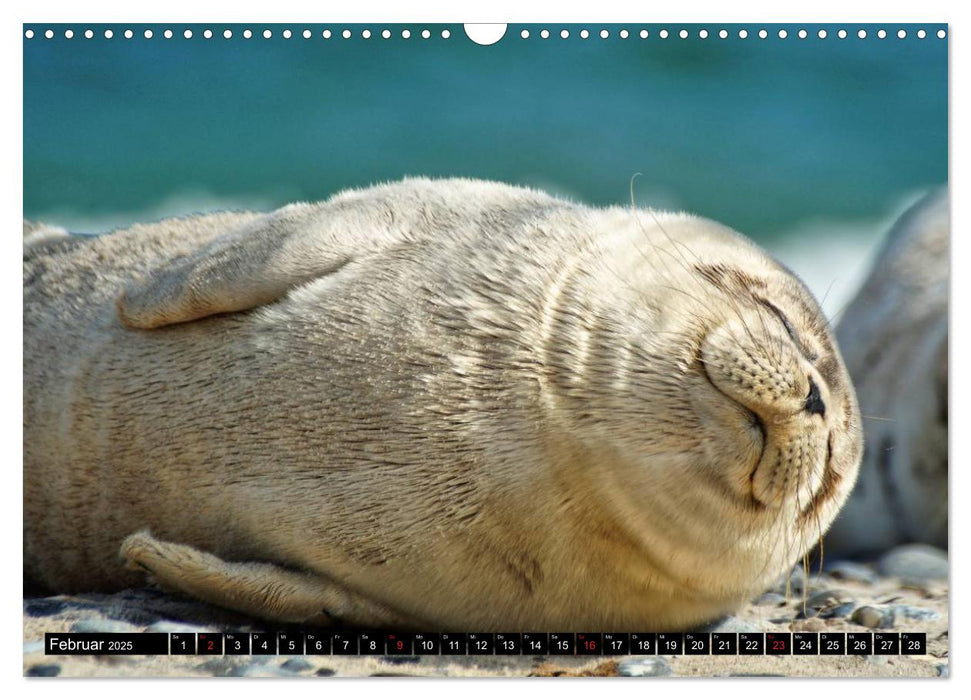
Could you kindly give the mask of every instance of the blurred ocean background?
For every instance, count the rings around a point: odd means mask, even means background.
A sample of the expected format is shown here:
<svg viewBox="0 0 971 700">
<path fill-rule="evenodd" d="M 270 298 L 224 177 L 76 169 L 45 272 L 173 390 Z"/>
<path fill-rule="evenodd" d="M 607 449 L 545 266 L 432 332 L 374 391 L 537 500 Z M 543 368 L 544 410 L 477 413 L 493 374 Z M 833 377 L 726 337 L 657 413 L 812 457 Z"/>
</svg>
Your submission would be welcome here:
<svg viewBox="0 0 971 700">
<path fill-rule="evenodd" d="M 322 199 L 339 190 L 410 175 L 481 177 L 535 186 L 592 204 L 630 204 L 632 190 L 638 205 L 687 210 L 724 222 L 761 243 L 804 278 L 832 316 L 852 294 L 893 217 L 928 188 L 948 182 L 948 40 L 936 37 L 943 25 L 922 25 L 928 36 L 920 40 L 914 25 L 852 25 L 845 40 L 837 37 L 838 25 L 708 25 L 708 39 L 697 36 L 701 25 L 688 25 L 689 39 L 676 36 L 682 25 L 589 25 L 590 39 L 578 36 L 582 25 L 511 25 L 502 41 L 484 48 L 467 39 L 461 25 L 270 25 L 271 39 L 261 36 L 267 25 L 252 25 L 253 39 L 242 38 L 247 25 L 25 25 L 36 37 L 24 40 L 24 215 L 82 232 L 102 232 L 137 221 L 220 208 L 270 209 L 291 201 Z"/>
</svg>

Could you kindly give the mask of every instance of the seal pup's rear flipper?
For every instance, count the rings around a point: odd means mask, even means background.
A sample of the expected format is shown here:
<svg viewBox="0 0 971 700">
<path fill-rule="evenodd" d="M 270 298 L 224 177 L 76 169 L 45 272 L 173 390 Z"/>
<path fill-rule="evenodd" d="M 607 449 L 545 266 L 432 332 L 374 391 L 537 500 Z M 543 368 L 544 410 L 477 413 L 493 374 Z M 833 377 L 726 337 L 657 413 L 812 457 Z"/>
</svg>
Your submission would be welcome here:
<svg viewBox="0 0 971 700">
<path fill-rule="evenodd" d="M 321 576 L 261 562 L 226 562 L 211 554 L 183 545 L 157 540 L 146 532 L 138 532 L 124 539 L 120 552 L 129 568 L 147 571 L 161 587 L 186 594 L 210 603 L 268 620 L 291 623 L 329 626 L 344 623 L 365 627 L 382 628 L 419 628 L 421 624 Z"/>
<path fill-rule="evenodd" d="M 293 288 L 338 270 L 353 259 L 401 242 L 406 233 L 351 208 L 332 203 L 296 204 L 279 209 L 215 238 L 192 254 L 151 272 L 147 278 L 133 282 L 119 296 L 116 303 L 122 322 L 130 327 L 148 329 L 195 320 L 216 314 L 240 311 L 276 301 Z"/>
</svg>

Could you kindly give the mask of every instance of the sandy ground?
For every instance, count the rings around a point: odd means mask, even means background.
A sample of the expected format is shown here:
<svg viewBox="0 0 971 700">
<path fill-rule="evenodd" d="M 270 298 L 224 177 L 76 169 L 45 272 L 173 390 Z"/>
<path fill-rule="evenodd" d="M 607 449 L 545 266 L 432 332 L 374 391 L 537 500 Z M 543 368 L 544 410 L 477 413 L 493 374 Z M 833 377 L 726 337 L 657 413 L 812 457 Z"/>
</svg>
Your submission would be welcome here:
<svg viewBox="0 0 971 700">
<path fill-rule="evenodd" d="M 112 595 L 63 596 L 24 599 L 24 671 L 27 676 L 87 677 L 230 676 L 313 677 L 379 676 L 603 676 L 626 675 L 681 676 L 936 677 L 948 675 L 948 583 L 944 580 L 921 580 L 878 575 L 876 566 L 853 565 L 848 571 L 833 571 L 804 579 L 797 570 L 788 584 L 760 597 L 711 629 L 718 631 L 810 632 L 815 631 L 876 631 L 860 623 L 879 624 L 884 631 L 927 633 L 927 654 L 919 656 L 778 656 L 544 657 L 478 657 L 416 656 L 410 657 L 260 656 L 46 656 L 42 642 L 45 632 L 90 631 L 163 631 L 168 632 L 263 631 L 265 624 L 149 588 L 126 591 Z M 865 616 L 864 606 L 876 607 Z"/>
</svg>

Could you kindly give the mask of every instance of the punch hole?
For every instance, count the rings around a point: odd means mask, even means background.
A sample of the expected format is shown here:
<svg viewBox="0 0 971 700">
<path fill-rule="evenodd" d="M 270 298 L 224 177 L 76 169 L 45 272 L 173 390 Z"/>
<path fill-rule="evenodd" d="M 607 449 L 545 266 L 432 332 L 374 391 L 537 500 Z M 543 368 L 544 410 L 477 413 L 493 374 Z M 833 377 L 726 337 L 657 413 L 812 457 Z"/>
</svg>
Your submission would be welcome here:
<svg viewBox="0 0 971 700">
<path fill-rule="evenodd" d="M 906 38 L 907 34 L 906 30 L 901 29 L 897 31 L 897 35 L 899 39 L 903 39 Z"/>
<path fill-rule="evenodd" d="M 188 29 L 184 30 L 183 35 L 185 39 L 191 39 L 193 35 L 191 30 Z"/>
<path fill-rule="evenodd" d="M 582 31 L 581 29 L 580 35 L 581 39 L 585 39 L 589 38 L 590 34 L 588 30 L 587 29 L 583 29 Z"/>
<path fill-rule="evenodd" d="M 506 35 L 506 29 L 508 25 L 502 24 L 470 24 L 462 25 L 465 30 L 465 35 L 480 46 L 491 46 L 501 39 Z M 528 38 L 529 34 L 524 28 L 522 35 L 523 39 Z"/>
<path fill-rule="evenodd" d="M 683 40 L 688 38 L 688 34 L 687 30 L 683 29 L 679 32 L 679 37 Z"/>
<path fill-rule="evenodd" d="M 530 35 L 528 30 L 524 29 L 525 30 L 522 30 L 520 36 L 521 34 L 522 39 L 528 39 Z"/>
<path fill-rule="evenodd" d="M 727 39 L 728 35 L 728 31 L 724 29 L 721 29 L 718 34 L 719 38 L 724 39 L 722 40 Z"/>
<path fill-rule="evenodd" d="M 667 39 L 669 35 L 669 31 L 665 29 L 661 29 L 659 33 L 659 37 L 662 39 Z"/>
<path fill-rule="evenodd" d="M 282 34 L 284 39 L 289 40 L 292 36 L 292 31 L 289 29 L 285 29 Z"/>
<path fill-rule="evenodd" d="M 627 29 L 622 29 L 619 34 L 621 38 L 622 39 L 626 39 L 629 37 L 629 33 Z"/>
<path fill-rule="evenodd" d="M 90 40 L 94 37 L 94 33 L 93 31 L 89 29 L 84 32 L 84 34 L 85 38 Z"/>
<path fill-rule="evenodd" d="M 231 39 L 233 35 L 232 31 L 228 29 L 224 30 L 223 35 L 224 39 Z"/>
<path fill-rule="evenodd" d="M 764 40 L 768 37 L 768 33 L 767 30 L 763 29 L 758 32 L 758 34 L 759 38 Z"/>
<path fill-rule="evenodd" d="M 827 38 L 827 33 L 825 29 L 820 29 L 817 34 L 818 38 L 823 39 Z"/>
<path fill-rule="evenodd" d="M 74 31 L 69 29 L 64 32 L 64 37 L 67 39 L 72 39 L 74 35 Z"/>
<path fill-rule="evenodd" d="M 845 29 L 840 29 L 837 34 L 838 38 L 842 40 L 846 38 L 847 37 L 847 33 Z"/>
<path fill-rule="evenodd" d="M 449 39 L 451 35 L 450 30 L 446 29 L 443 29 L 441 33 L 441 37 L 444 39 Z"/>
<path fill-rule="evenodd" d="M 937 31 L 937 37 L 940 39 L 944 39 L 946 36 L 946 30 L 942 29 Z"/>
<path fill-rule="evenodd" d="M 605 29 L 600 31 L 600 37 L 603 39 L 607 39 L 609 36 L 609 31 Z"/>
<path fill-rule="evenodd" d="M 33 39 L 35 35 L 33 30 L 29 29 L 28 28 L 25 32 L 25 38 L 29 39 Z"/>
<path fill-rule="evenodd" d="M 330 39 L 332 35 L 332 31 L 328 29 L 324 29 L 322 33 L 322 37 L 325 39 Z"/>
<path fill-rule="evenodd" d="M 918 30 L 917 35 L 919 39 L 924 39 L 926 36 L 926 31 L 922 29 Z"/>
<path fill-rule="evenodd" d="M 350 38 L 352 34 L 350 30 L 346 29 L 342 32 L 342 36 L 345 40 L 350 39 Z"/>
<path fill-rule="evenodd" d="M 808 34 L 807 30 L 801 28 L 798 32 L 798 37 L 803 40 L 807 38 Z"/>
<path fill-rule="evenodd" d="M 272 36 L 272 31 L 268 29 L 267 29 L 263 31 L 262 35 L 264 39 L 270 39 Z"/>
<path fill-rule="evenodd" d="M 171 39 L 174 35 L 172 31 L 173 30 L 167 29 L 163 32 L 163 36 L 166 40 Z"/>
<path fill-rule="evenodd" d="M 213 33 L 211 29 L 207 29 L 203 31 L 203 37 L 208 40 L 212 38 L 213 34 Z"/>
<path fill-rule="evenodd" d="M 740 30 L 738 34 L 739 38 L 744 39 L 748 38 L 748 34 L 747 30 L 743 29 L 741 30 Z"/>
<path fill-rule="evenodd" d="M 370 39 L 372 34 L 370 30 L 366 29 L 362 31 L 362 37 L 365 39 Z"/>
<path fill-rule="evenodd" d="M 114 35 L 113 31 L 109 29 L 105 29 L 104 35 L 105 39 L 112 39 Z"/>
<path fill-rule="evenodd" d="M 781 39 L 786 39 L 788 36 L 788 32 L 784 29 L 780 29 L 778 33 L 778 37 Z"/>
<path fill-rule="evenodd" d="M 639 34 L 640 38 L 643 39 L 647 39 L 649 35 L 649 34 L 648 30 L 644 29 L 642 29 Z"/>
<path fill-rule="evenodd" d="M 149 29 L 146 29 L 143 34 L 145 39 L 152 39 L 154 35 L 153 31 Z"/>
<path fill-rule="evenodd" d="M 426 39 L 426 40 L 430 38 L 431 34 L 430 30 L 426 29 L 421 31 L 421 35 L 422 39 Z"/>
<path fill-rule="evenodd" d="M 865 30 L 861 29 L 862 30 L 859 30 L 857 35 L 859 39 L 864 39 L 867 37 L 867 33 Z"/>
<path fill-rule="evenodd" d="M 402 38 L 407 39 L 411 38 L 411 33 L 409 29 L 404 29 L 401 34 Z"/>
<path fill-rule="evenodd" d="M 243 35 L 244 39 L 248 39 L 247 40 L 251 38 L 253 34 L 251 30 L 250 29 L 246 29 L 243 31 Z"/>
<path fill-rule="evenodd" d="M 134 34 L 132 30 L 131 29 L 127 29 L 124 33 L 124 37 L 129 40 L 133 38 Z"/>
<path fill-rule="evenodd" d="M 546 29 L 542 29 L 544 30 L 541 30 L 540 35 L 542 39 L 548 39 L 550 35 L 550 31 Z"/>
<path fill-rule="evenodd" d="M 390 39 L 391 35 L 391 34 L 390 30 L 386 29 L 384 30 L 383 30 L 381 35 L 383 39 Z"/>
<path fill-rule="evenodd" d="M 877 35 L 879 39 L 885 39 L 887 35 L 887 31 L 883 29 L 879 29 L 881 30 L 878 30 Z"/>
<path fill-rule="evenodd" d="M 308 29 L 305 29 L 302 33 L 302 35 L 305 40 L 309 40 L 312 36 L 312 32 Z"/>
<path fill-rule="evenodd" d="M 45 38 L 50 39 L 54 38 L 54 33 L 52 30 L 48 29 L 44 34 Z"/>
<path fill-rule="evenodd" d="M 699 38 L 703 39 L 703 40 L 708 38 L 709 34 L 708 30 L 702 28 L 699 32 Z"/>
<path fill-rule="evenodd" d="M 561 30 L 560 35 L 562 39 L 568 39 L 570 35 L 569 31 L 565 29 Z"/>
</svg>

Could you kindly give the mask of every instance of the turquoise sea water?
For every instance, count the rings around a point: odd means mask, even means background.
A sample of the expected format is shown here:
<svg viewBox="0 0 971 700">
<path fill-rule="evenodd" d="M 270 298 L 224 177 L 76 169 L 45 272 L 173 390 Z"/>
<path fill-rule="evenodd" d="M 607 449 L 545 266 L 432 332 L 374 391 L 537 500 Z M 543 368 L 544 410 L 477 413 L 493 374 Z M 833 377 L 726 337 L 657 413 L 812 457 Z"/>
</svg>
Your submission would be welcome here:
<svg viewBox="0 0 971 700">
<path fill-rule="evenodd" d="M 544 187 L 591 203 L 630 203 L 632 175 L 638 204 L 685 209 L 717 219 L 780 251 L 805 243 L 794 236 L 857 241 L 851 257 L 871 248 L 882 224 L 908 197 L 947 180 L 947 41 L 935 37 L 940 25 L 923 25 L 929 37 L 916 39 L 916 26 L 892 24 L 889 38 L 876 39 L 877 26 L 853 25 L 846 40 L 837 38 L 837 26 L 825 26 L 829 38 L 797 37 L 798 26 L 786 25 L 787 39 L 777 37 L 780 25 L 746 25 L 750 37 L 717 38 L 718 24 L 704 40 L 690 24 L 688 40 L 663 25 L 606 25 L 611 37 L 600 40 L 598 24 L 585 41 L 578 36 L 581 26 L 567 26 L 571 38 L 560 39 L 561 25 L 513 25 L 498 44 L 484 48 L 469 41 L 459 25 L 447 25 L 452 37 L 441 39 L 442 24 L 425 40 L 414 25 L 411 38 L 379 36 L 385 25 L 351 26 L 351 39 L 339 36 L 345 25 L 273 25 L 273 38 L 242 38 L 243 25 L 136 25 L 134 39 L 123 39 L 124 26 L 111 26 L 115 38 L 103 39 L 104 25 L 29 25 L 38 35 L 24 42 L 24 215 L 92 232 L 136 220 L 223 206 L 270 208 L 296 199 L 322 199 L 337 190 L 411 174 L 482 177 Z M 900 25 L 908 30 L 908 39 L 895 38 Z M 56 38 L 42 38 L 50 26 Z M 96 38 L 81 36 L 89 26 Z"/>
</svg>

